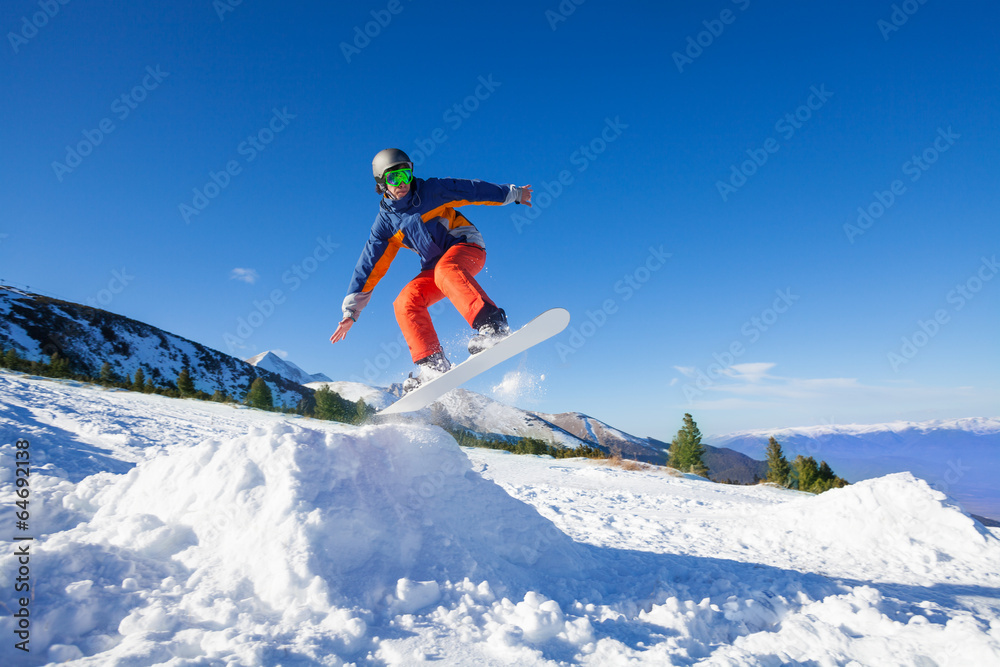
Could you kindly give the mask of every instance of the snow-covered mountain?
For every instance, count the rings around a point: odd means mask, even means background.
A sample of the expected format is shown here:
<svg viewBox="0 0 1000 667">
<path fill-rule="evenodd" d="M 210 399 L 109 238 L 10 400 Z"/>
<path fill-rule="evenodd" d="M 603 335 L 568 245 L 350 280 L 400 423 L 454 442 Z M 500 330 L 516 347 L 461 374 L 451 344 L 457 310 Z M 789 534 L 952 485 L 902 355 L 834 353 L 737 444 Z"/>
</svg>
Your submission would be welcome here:
<svg viewBox="0 0 1000 667">
<path fill-rule="evenodd" d="M 606 451 L 613 452 L 618 451 L 625 458 L 635 458 L 656 463 L 664 463 L 666 456 L 665 449 L 651 442 L 649 439 L 637 437 L 619 430 L 597 419 L 578 412 L 554 414 L 532 413 L 548 423 L 563 429 L 584 441 L 597 444 Z"/>
<path fill-rule="evenodd" d="M 244 360 L 248 363 L 256 367 L 268 370 L 293 382 L 304 385 L 315 382 L 332 382 L 330 378 L 322 373 L 309 374 L 290 361 L 283 359 L 270 350 Z"/>
<path fill-rule="evenodd" d="M 545 420 L 536 414 L 498 402 L 486 396 L 458 388 L 430 406 L 431 420 L 435 423 L 452 428 L 464 429 L 482 436 L 513 439 L 535 438 L 560 447 L 576 448 L 582 445 L 596 446 L 595 442 L 577 436 Z"/>
<path fill-rule="evenodd" d="M 5 349 L 15 349 L 21 358 L 45 362 L 55 352 L 70 361 L 76 373 L 97 377 L 103 363 L 108 362 L 119 377 L 131 376 L 141 367 L 145 375 L 159 386 L 172 385 L 183 367 L 187 366 L 196 389 L 212 394 L 218 389 L 238 400 L 245 395 L 254 379 L 261 376 L 268 384 L 276 404 L 294 407 L 311 392 L 298 384 L 263 368 L 259 369 L 238 359 L 145 323 L 103 310 L 0 286 L 0 345 Z"/>
<path fill-rule="evenodd" d="M 896 472 L 909 471 L 961 502 L 969 511 L 1000 520 L 1000 418 L 972 418 L 918 422 L 898 422 L 870 425 L 832 425 L 734 433 L 706 439 L 714 445 L 729 447 L 755 458 L 763 458 L 769 436 L 775 437 L 789 459 L 799 454 L 827 461 L 837 474 L 852 482 Z"/>
<path fill-rule="evenodd" d="M 723 485 L 660 470 L 631 472 L 583 459 L 553 459 L 462 448 L 436 426 L 404 422 L 358 427 L 230 406 L 91 387 L 0 372 L 0 496 L 14 499 L 21 459 L 31 461 L 27 519 L 17 526 L 14 502 L 0 503 L 0 523 L 21 540 L 0 552 L 0 591 L 24 585 L 0 610 L 0 665 L 142 665 L 465 665 L 547 667 L 554 665 L 1000 665 L 1000 532 L 985 528 L 930 485 L 904 472 L 814 496 L 771 487 Z"/>
<path fill-rule="evenodd" d="M 642 438 L 626 433 L 592 417 L 579 413 L 546 414 L 528 411 L 507 405 L 480 394 L 457 388 L 425 411 L 427 421 L 449 428 L 466 430 L 484 437 L 503 439 L 535 438 L 557 446 L 572 448 L 587 446 L 609 453 L 620 453 L 624 458 L 659 464 L 666 462 L 669 444 L 650 438 Z M 751 458 L 734 450 L 706 445 L 705 462 L 709 469 L 709 478 L 716 481 L 730 481 L 749 484 L 766 477 L 766 463 Z"/>
</svg>

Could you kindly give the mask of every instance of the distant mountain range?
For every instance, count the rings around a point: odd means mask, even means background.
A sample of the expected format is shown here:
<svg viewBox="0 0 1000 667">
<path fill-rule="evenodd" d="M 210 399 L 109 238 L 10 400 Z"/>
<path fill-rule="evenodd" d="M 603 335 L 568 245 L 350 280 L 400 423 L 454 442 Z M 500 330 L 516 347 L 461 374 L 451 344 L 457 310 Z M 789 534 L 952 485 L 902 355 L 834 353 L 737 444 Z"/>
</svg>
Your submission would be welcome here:
<svg viewBox="0 0 1000 667">
<path fill-rule="evenodd" d="M 871 425 L 835 425 L 739 432 L 707 439 L 712 445 L 731 448 L 752 457 L 763 457 L 769 437 L 773 436 L 780 443 L 787 458 L 791 461 L 796 455 L 812 456 L 818 461 L 825 460 L 837 474 L 852 482 L 896 472 L 909 471 L 961 502 L 967 511 L 992 517 L 1000 516 L 1000 418 L 971 418 L 920 422 L 899 422 Z"/>
<path fill-rule="evenodd" d="M 592 417 L 579 413 L 544 414 L 524 410 L 501 403 L 482 395 L 462 389 L 456 389 L 416 416 L 449 429 L 463 430 L 486 438 L 515 441 L 521 438 L 536 438 L 555 445 L 570 448 L 585 446 L 594 447 L 609 453 L 620 453 L 622 457 L 661 465 L 666 463 L 669 444 L 650 438 L 642 438 L 626 433 Z M 711 480 L 751 484 L 766 477 L 767 464 L 734 450 L 706 445 L 704 458 Z M 383 390 L 352 382 L 310 383 L 311 388 L 317 389 L 325 384 L 345 398 L 355 401 L 361 398 L 378 409 L 395 401 L 396 386 Z"/>
<path fill-rule="evenodd" d="M 353 382 L 333 381 L 322 373 L 310 374 L 270 351 L 244 361 L 138 321 L 106 311 L 0 286 L 0 347 L 13 348 L 25 359 L 45 360 L 55 351 L 72 362 L 77 372 L 96 376 L 106 360 L 119 375 L 132 375 L 140 367 L 156 384 L 172 384 L 183 367 L 187 366 L 197 389 L 210 393 L 219 390 L 241 400 L 254 378 L 261 377 L 270 385 L 276 402 L 292 408 L 324 384 L 351 402 L 361 398 L 379 410 L 399 396 L 400 387 L 379 388 Z M 963 503 L 969 511 L 1000 518 L 1000 418 L 981 418 L 916 423 L 910 422 L 863 426 L 827 426 L 743 432 L 705 438 L 705 460 L 712 480 L 751 483 L 766 476 L 765 449 L 770 435 L 781 443 L 789 461 L 799 454 L 827 461 L 837 474 L 853 482 L 907 469 Z M 460 388 L 413 418 L 491 438 L 519 439 L 525 436 L 572 449 L 586 444 L 628 458 L 660 464 L 665 462 L 669 443 L 626 433 L 588 415 L 574 412 L 555 414 L 536 413 L 509 406 Z"/>
</svg>

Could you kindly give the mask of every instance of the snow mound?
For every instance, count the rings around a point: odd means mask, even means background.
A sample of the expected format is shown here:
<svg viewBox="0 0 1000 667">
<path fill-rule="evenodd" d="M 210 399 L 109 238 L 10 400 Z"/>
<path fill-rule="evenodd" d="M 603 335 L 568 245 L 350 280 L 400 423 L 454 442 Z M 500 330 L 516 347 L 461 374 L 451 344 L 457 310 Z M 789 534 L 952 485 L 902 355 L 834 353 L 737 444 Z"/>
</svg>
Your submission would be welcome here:
<svg viewBox="0 0 1000 667">
<path fill-rule="evenodd" d="M 102 474 L 100 484 L 82 484 L 63 504 L 91 508 L 90 519 L 72 529 L 47 536 L 32 557 L 47 579 L 37 602 L 32 651 L 53 659 L 109 652 L 106 657 L 134 656 L 153 635 L 163 640 L 151 663 L 184 654 L 213 656 L 215 647 L 243 634 L 249 653 L 239 655 L 240 664 L 270 664 L 270 657 L 252 651 L 266 634 L 270 645 L 309 640 L 295 651 L 304 655 L 349 654 L 368 641 L 368 624 L 380 615 L 407 614 L 434 604 L 455 581 L 491 582 L 485 590 L 520 597 L 566 575 L 586 576 L 588 554 L 532 507 L 515 499 L 471 470 L 469 459 L 446 433 L 437 427 L 385 425 L 358 428 L 330 425 L 311 428 L 281 423 L 252 427 L 245 436 L 208 441 L 141 463 L 125 475 Z M 0 559 L 3 573 L 16 572 L 9 555 Z M 0 631 L 11 633 L 10 618 L 0 620 Z"/>
<path fill-rule="evenodd" d="M 163 524 L 190 526 L 195 543 L 177 555 L 203 587 L 231 597 L 247 587 L 275 609 L 326 612 L 332 604 L 376 607 L 404 578 L 418 580 L 489 580 L 529 584 L 522 570 L 533 565 L 569 565 L 575 560 L 575 545 L 567 538 L 538 541 L 538 535 L 558 532 L 532 508 L 511 498 L 498 486 L 471 472 L 470 462 L 448 435 L 433 427 L 376 426 L 337 433 L 281 424 L 268 428 L 255 428 L 247 436 L 224 442 L 210 441 L 137 468 L 98 501 L 102 507 L 94 521 L 119 524 L 133 517 L 152 515 Z"/>
<path fill-rule="evenodd" d="M 1000 562 L 1000 540 L 962 510 L 960 506 L 943 493 L 932 488 L 927 482 L 908 473 L 898 473 L 866 481 L 786 504 L 775 509 L 774 514 L 795 532 L 793 538 L 813 550 L 824 549 L 842 553 L 840 558 L 878 558 L 892 571 L 905 571 L 911 574 L 939 576 L 950 569 L 955 576 L 962 574 L 954 570 L 960 562 L 962 569 Z"/>
</svg>

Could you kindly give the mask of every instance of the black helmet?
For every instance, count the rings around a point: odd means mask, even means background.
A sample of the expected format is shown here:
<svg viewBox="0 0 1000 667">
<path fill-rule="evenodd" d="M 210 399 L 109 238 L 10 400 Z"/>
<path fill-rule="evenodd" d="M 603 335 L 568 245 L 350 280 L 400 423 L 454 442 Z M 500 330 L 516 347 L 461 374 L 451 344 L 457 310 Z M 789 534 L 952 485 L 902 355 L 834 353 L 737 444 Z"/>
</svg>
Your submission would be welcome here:
<svg viewBox="0 0 1000 667">
<path fill-rule="evenodd" d="M 413 168 L 413 163 L 407 154 L 399 148 L 388 148 L 377 153 L 373 160 L 372 165 L 373 175 L 376 181 L 376 191 L 380 194 L 385 193 L 385 172 L 390 170 L 393 167 L 405 164 L 411 169 Z"/>
</svg>

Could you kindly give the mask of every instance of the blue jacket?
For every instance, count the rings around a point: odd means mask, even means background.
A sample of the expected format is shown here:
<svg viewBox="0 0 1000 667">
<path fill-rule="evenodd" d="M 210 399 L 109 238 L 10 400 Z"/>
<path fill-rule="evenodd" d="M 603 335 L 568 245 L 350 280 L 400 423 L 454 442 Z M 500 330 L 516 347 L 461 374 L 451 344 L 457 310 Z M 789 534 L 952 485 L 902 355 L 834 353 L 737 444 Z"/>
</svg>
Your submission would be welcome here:
<svg viewBox="0 0 1000 667">
<path fill-rule="evenodd" d="M 412 182 L 410 190 L 406 196 L 398 200 L 383 198 L 369 238 L 357 262 L 343 305 L 344 317 L 356 319 L 369 300 L 371 292 L 385 274 L 400 248 L 406 248 L 415 251 L 421 260 L 421 272 L 433 268 L 445 251 L 457 244 L 470 244 L 485 248 L 484 240 L 476 227 L 454 208 L 471 204 L 488 205 L 502 205 L 519 201 L 521 192 L 519 187 L 512 185 L 499 185 L 478 180 L 439 178 L 417 179 Z"/>
</svg>

